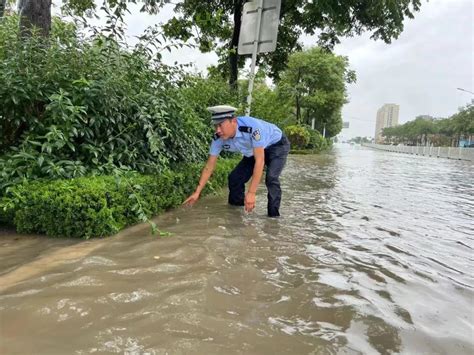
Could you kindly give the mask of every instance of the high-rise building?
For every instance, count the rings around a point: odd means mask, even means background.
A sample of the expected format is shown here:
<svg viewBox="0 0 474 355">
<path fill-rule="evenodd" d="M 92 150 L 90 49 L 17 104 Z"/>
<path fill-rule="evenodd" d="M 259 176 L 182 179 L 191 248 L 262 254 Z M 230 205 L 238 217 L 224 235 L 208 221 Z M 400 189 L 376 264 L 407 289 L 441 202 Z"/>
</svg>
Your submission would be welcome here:
<svg viewBox="0 0 474 355">
<path fill-rule="evenodd" d="M 383 143 L 382 130 L 387 127 L 392 127 L 398 125 L 399 111 L 399 105 L 393 104 L 384 104 L 377 112 L 376 124 L 375 133 L 375 143 Z"/>
</svg>

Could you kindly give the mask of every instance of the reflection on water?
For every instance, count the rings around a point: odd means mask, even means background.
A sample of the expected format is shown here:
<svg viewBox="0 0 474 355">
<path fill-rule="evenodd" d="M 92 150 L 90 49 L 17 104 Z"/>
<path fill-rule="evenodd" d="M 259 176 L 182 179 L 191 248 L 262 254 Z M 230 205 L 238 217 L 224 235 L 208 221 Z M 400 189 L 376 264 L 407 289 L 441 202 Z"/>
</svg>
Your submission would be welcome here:
<svg viewBox="0 0 474 355">
<path fill-rule="evenodd" d="M 350 148 L 339 148 L 326 156 L 291 156 L 282 178 L 284 188 L 283 217 L 279 219 L 266 218 L 265 188 L 260 188 L 256 213 L 247 214 L 240 209 L 227 206 L 225 195 L 205 198 L 193 209 L 178 209 L 156 219 L 159 227 L 174 234 L 162 239 L 150 235 L 147 225 L 136 226 L 111 239 L 85 242 L 31 238 L 18 240 L 3 236 L 0 243 L 0 354 L 126 353 L 139 354 L 209 353 L 213 354 L 242 353 L 258 354 L 275 353 L 315 354 L 354 353 L 406 353 L 473 354 L 473 265 L 474 195 L 472 163 L 437 159 Z"/>
</svg>

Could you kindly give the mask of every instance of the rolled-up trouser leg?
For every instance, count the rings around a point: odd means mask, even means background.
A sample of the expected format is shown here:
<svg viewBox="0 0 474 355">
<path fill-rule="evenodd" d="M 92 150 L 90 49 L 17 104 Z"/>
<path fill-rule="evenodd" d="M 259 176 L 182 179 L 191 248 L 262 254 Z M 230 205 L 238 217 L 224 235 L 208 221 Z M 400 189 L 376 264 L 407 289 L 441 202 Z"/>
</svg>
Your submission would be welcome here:
<svg viewBox="0 0 474 355">
<path fill-rule="evenodd" d="M 228 202 L 231 205 L 240 206 L 244 206 L 245 192 L 245 183 L 248 182 L 252 175 L 255 162 L 254 157 L 244 157 L 239 163 L 232 171 L 229 175 L 228 178 L 229 195 Z"/>
<path fill-rule="evenodd" d="M 268 192 L 268 200 L 267 211 L 269 217 L 276 217 L 280 216 L 279 210 L 281 201 L 281 190 L 279 178 L 280 175 L 286 162 L 289 149 L 289 144 L 272 147 L 265 151 L 265 157 L 267 168 L 265 181 Z"/>
</svg>

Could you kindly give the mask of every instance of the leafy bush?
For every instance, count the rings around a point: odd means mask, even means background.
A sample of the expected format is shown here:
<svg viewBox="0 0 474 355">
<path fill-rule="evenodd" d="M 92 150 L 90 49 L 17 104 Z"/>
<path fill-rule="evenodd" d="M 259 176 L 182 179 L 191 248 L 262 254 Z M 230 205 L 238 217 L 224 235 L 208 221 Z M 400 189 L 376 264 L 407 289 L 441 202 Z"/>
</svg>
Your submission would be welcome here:
<svg viewBox="0 0 474 355">
<path fill-rule="evenodd" d="M 178 205 L 193 191 L 199 178 L 202 165 L 191 164 L 173 171 L 164 172 L 159 175 L 141 175 L 133 172 L 122 176 L 106 176 L 84 177 L 64 180 L 26 182 L 9 189 L 7 194 L 0 201 L 0 220 L 15 225 L 18 232 L 33 233 L 44 233 L 50 236 L 75 237 L 104 237 L 115 233 L 127 226 L 145 220 L 158 213 Z M 202 195 L 215 191 L 227 183 L 227 174 L 236 165 L 236 160 L 221 160 Z"/>
<path fill-rule="evenodd" d="M 290 125 L 285 128 L 285 133 L 289 140 L 292 146 L 298 149 L 302 149 L 306 148 L 310 141 L 311 136 L 309 131 L 306 127 L 302 126 L 294 125 Z"/>
<path fill-rule="evenodd" d="M 90 39 L 80 38 L 74 25 L 55 19 L 47 46 L 36 35 L 27 40 L 22 40 L 18 33 L 18 19 L 14 16 L 5 16 L 0 23 L 0 62 L 2 66 L 0 73 L 0 170 L 0 197 L 5 189 L 26 179 L 48 178 L 53 179 L 109 174 L 118 168 L 136 171 L 146 174 L 155 174 L 164 171 L 172 164 L 198 162 L 206 158 L 210 138 L 208 125 L 202 111 L 197 111 L 184 94 L 182 87 L 193 88 L 195 84 L 182 73 L 157 61 L 141 42 L 132 48 L 123 48 L 115 40 L 99 34 Z"/>
<path fill-rule="evenodd" d="M 323 151 L 331 147 L 332 143 L 331 139 L 325 138 L 316 130 L 311 129 L 308 125 L 293 125 L 285 127 L 285 132 L 292 145 L 291 154 L 312 154 Z"/>
<path fill-rule="evenodd" d="M 310 135 L 310 138 L 308 143 L 306 147 L 307 149 L 320 150 L 324 150 L 327 146 L 327 141 L 317 130 L 309 129 L 308 131 Z"/>
</svg>

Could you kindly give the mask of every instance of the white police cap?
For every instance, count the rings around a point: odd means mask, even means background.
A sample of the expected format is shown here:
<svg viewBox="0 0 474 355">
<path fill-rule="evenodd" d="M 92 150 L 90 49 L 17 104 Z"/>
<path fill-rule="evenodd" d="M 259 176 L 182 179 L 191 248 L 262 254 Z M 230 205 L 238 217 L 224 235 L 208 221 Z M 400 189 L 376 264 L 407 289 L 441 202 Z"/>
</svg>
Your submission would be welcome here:
<svg viewBox="0 0 474 355">
<path fill-rule="evenodd" d="M 216 106 L 208 107 L 207 109 L 211 114 L 211 119 L 213 124 L 217 124 L 221 122 L 226 119 L 234 117 L 235 111 L 238 110 L 234 107 L 227 105 L 220 105 Z"/>
</svg>

